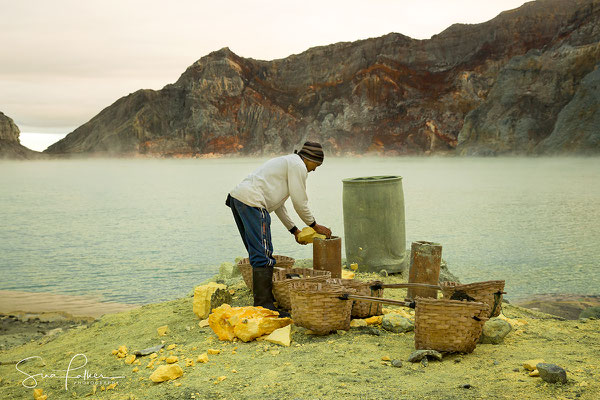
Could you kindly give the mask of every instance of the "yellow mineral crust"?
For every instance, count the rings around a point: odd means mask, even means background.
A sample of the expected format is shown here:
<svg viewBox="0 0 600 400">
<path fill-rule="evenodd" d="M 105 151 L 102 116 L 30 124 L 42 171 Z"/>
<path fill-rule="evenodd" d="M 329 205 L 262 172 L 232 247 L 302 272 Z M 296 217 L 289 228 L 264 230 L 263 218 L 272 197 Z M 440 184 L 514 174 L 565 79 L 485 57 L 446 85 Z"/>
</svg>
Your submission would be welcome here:
<svg viewBox="0 0 600 400">
<path fill-rule="evenodd" d="M 342 270 L 342 279 L 354 279 L 355 275 L 355 273 L 350 271 L 344 270 Z"/>
<path fill-rule="evenodd" d="M 303 243 L 313 243 L 314 238 L 324 239 L 327 237 L 324 235 L 318 234 L 313 228 L 309 227 L 304 227 L 298 236 L 298 241 L 302 242 Z"/>
<path fill-rule="evenodd" d="M 233 341 L 236 337 L 245 342 L 253 340 L 260 336 L 271 334 L 275 330 L 286 326 L 294 322 L 289 318 L 277 318 L 279 313 L 260 307 L 232 307 L 226 303 L 221 306 L 214 309 L 209 316 L 209 324 L 212 330 L 216 333 L 220 340 Z"/>
<path fill-rule="evenodd" d="M 157 383 L 162 382 L 169 380 L 177 379 L 183 375 L 183 371 L 178 364 L 171 364 L 167 365 L 162 365 L 157 368 L 150 376 L 150 380 Z"/>
<path fill-rule="evenodd" d="M 206 285 L 200 286 L 195 287 L 194 291 L 193 306 L 193 312 L 201 319 L 207 318 L 211 311 L 211 303 L 212 297 L 215 292 L 219 290 L 225 290 L 227 289 L 226 285 L 215 283 L 217 282 L 211 282 Z"/>
</svg>

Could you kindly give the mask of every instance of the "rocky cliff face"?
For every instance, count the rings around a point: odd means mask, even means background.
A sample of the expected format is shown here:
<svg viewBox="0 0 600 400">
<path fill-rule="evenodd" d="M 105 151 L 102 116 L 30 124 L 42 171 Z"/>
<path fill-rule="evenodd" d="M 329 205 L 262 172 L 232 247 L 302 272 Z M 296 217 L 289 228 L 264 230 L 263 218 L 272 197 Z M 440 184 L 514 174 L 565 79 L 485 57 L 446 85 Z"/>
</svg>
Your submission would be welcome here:
<svg viewBox="0 0 600 400">
<path fill-rule="evenodd" d="M 12 119 L 4 114 L 5 113 L 0 112 L 0 140 L 10 142 L 19 142 L 19 138 L 20 132 L 18 128 Z"/>
<path fill-rule="evenodd" d="M 21 145 L 19 140 L 20 130 L 11 118 L 0 112 L 0 159 L 22 159 L 33 158 L 37 153 Z"/>
<path fill-rule="evenodd" d="M 577 22 L 571 22 L 560 30 L 551 45 L 541 49 L 532 49 L 524 55 L 514 57 L 500 70 L 495 83 L 483 104 L 467 115 L 458 139 L 458 153 L 465 155 L 526 154 L 600 154 L 599 138 L 600 134 L 598 109 L 600 104 L 597 92 L 597 69 L 600 62 L 600 8 L 598 2 L 591 2 L 577 12 Z"/>
<path fill-rule="evenodd" d="M 472 25 L 455 25 L 428 40 L 416 40 L 396 33 L 377 38 L 314 48 L 281 60 L 261 61 L 239 57 L 226 48 L 205 56 L 187 69 L 176 82 L 159 91 L 141 90 L 119 100 L 46 151 L 50 153 L 82 153 L 93 152 L 186 155 L 213 153 L 235 153 L 245 155 L 288 152 L 306 140 L 319 140 L 329 154 L 376 152 L 387 154 L 418 154 L 432 152 L 453 152 L 457 146 L 463 154 L 495 154 L 501 152 L 530 152 L 552 133 L 558 114 L 574 97 L 584 76 L 590 73 L 598 61 L 599 0 L 539 0 L 502 14 L 487 23 Z M 564 125 L 572 120 L 564 116 Z"/>
</svg>

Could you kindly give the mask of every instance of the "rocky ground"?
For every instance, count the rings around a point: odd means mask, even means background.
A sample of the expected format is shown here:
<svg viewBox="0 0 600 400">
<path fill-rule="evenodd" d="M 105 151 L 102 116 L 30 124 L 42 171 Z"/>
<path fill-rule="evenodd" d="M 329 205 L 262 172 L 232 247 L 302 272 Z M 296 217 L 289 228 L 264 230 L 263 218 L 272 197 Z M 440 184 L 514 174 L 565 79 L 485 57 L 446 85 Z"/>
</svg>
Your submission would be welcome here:
<svg viewBox="0 0 600 400">
<path fill-rule="evenodd" d="M 74 328 L 35 338 L 24 345 L 0 350 L 0 398 L 12 399 L 31 398 L 34 385 L 51 399 L 93 398 L 112 399 L 354 399 L 480 399 L 488 398 L 523 399 L 597 399 L 600 395 L 598 361 L 600 354 L 598 335 L 600 321 L 596 319 L 568 320 L 508 304 L 503 305 L 503 319 L 511 324 L 511 330 L 500 344 L 479 344 L 471 354 L 444 354 L 441 362 L 433 359 L 413 363 L 408 360 L 414 350 L 414 332 L 393 333 L 378 325 L 362 326 L 324 336 L 311 335 L 303 328 L 293 326 L 291 347 L 285 347 L 263 342 L 220 342 L 210 327 L 199 328 L 199 320 L 192 310 L 192 295 L 172 301 L 148 305 L 125 312 L 105 315 L 92 323 L 83 323 Z M 161 344 L 177 346 L 160 354 L 177 356 L 184 373 L 180 379 L 155 384 L 148 379 L 154 369 L 146 368 L 151 356 L 140 356 L 134 364 L 127 364 L 111 352 L 124 344 L 130 352 Z M 537 377 L 531 377 L 522 364 L 532 358 L 559 365 L 566 370 L 568 381 L 563 384 L 550 384 Z M 234 291 L 232 306 L 249 305 L 251 297 L 241 278 L 221 277 L 217 279 Z M 401 277 L 359 274 L 360 280 L 381 279 L 392 284 L 402 281 Z M 209 362 L 186 366 L 185 358 L 195 360 L 210 349 L 221 352 L 208 355 Z M 401 289 L 386 289 L 385 297 L 403 299 L 406 293 Z M 159 336 L 156 328 L 168 324 L 169 330 L 166 336 Z M 70 362 L 71 369 L 66 387 L 64 376 Z M 15 363 L 33 356 L 40 356 L 27 362 Z M 3 326 L 14 324 L 4 317 Z M 396 308 L 401 312 L 407 308 Z"/>
</svg>

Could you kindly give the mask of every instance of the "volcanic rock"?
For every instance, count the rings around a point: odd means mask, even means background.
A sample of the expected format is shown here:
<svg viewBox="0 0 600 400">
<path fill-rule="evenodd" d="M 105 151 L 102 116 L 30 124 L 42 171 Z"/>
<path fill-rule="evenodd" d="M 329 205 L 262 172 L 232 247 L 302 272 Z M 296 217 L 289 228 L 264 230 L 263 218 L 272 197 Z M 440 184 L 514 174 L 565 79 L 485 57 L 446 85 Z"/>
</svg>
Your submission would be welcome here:
<svg viewBox="0 0 600 400">
<path fill-rule="evenodd" d="M 11 118 L 0 112 L 0 159 L 27 159 L 36 158 L 41 154 L 31 150 L 26 147 L 21 145 L 19 140 L 20 130 Z"/>
<path fill-rule="evenodd" d="M 50 154 L 71 153 L 141 154 L 165 156 L 211 156 L 217 154 L 260 155 L 290 152 L 306 140 L 319 140 L 328 154 L 377 153 L 391 155 L 434 153 L 452 153 L 458 144 L 460 154 L 488 154 L 546 152 L 597 152 L 594 136 L 587 127 L 582 137 L 574 127 L 579 104 L 598 104 L 593 95 L 594 77 L 579 85 L 599 61 L 597 47 L 600 30 L 598 0 L 539 0 L 502 13 L 488 22 L 472 25 L 456 24 L 427 40 L 417 40 L 395 33 L 376 38 L 312 48 L 302 53 L 278 60 L 264 61 L 240 57 L 227 48 L 208 54 L 189 67 L 176 82 L 158 91 L 140 90 L 120 99 L 47 150 Z M 594 127 L 595 111 L 583 115 L 585 126 Z M 558 119 L 558 115 L 572 100 L 573 104 Z M 543 139 L 554 137 L 536 150 Z"/>
</svg>

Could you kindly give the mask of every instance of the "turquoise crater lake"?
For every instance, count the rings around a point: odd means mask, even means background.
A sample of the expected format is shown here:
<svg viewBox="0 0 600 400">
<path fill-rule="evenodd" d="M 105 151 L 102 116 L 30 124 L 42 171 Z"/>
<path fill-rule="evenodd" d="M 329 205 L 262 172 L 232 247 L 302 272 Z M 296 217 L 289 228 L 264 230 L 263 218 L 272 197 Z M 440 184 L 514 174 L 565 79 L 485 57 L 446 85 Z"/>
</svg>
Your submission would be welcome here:
<svg viewBox="0 0 600 400">
<path fill-rule="evenodd" d="M 266 159 L 222 159 L 194 160 L 108 160 L 0 161 L 0 290 L 11 290 L 97 296 L 103 301 L 141 304 L 177 298 L 189 293 L 195 285 L 217 272 L 219 264 L 246 254 L 228 208 L 224 204 L 227 192 Z M 542 293 L 600 294 L 598 268 L 600 257 L 600 158 L 330 158 L 318 170 L 310 174 L 307 182 L 310 205 L 319 223 L 330 226 L 335 235 L 343 236 L 342 203 L 342 179 L 365 176 L 402 175 L 405 203 L 407 249 L 412 241 L 424 240 L 442 243 L 442 255 L 454 273 L 464 282 L 505 279 L 508 300 L 515 300 Z M 272 213 L 275 253 L 300 258 L 312 258 L 312 247 L 298 245 Z M 300 227 L 301 223 L 288 200 L 288 211 Z"/>
</svg>

